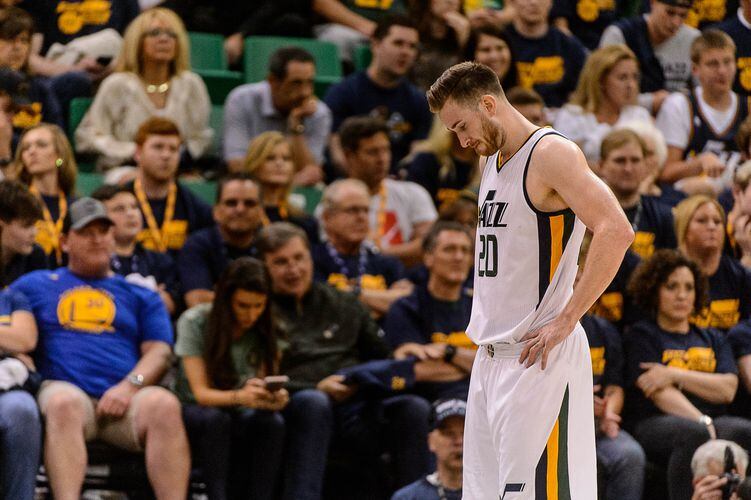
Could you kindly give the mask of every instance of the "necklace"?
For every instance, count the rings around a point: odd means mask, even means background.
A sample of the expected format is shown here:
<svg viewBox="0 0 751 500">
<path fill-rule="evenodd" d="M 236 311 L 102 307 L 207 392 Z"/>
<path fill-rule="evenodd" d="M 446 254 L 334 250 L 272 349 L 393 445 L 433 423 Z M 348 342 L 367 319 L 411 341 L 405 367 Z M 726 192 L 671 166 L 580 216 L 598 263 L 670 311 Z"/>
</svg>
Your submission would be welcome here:
<svg viewBox="0 0 751 500">
<path fill-rule="evenodd" d="M 170 86 L 169 82 L 165 82 L 160 84 L 146 84 L 146 92 L 149 94 L 154 94 L 156 93 L 161 94 L 165 93 L 169 90 Z"/>
</svg>

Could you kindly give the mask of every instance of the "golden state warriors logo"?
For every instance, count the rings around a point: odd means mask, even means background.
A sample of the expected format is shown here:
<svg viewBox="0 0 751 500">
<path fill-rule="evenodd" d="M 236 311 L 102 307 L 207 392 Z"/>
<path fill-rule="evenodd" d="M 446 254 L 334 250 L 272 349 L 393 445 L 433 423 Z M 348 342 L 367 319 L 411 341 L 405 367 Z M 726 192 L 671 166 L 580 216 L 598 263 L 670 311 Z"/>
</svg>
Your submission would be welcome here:
<svg viewBox="0 0 751 500">
<path fill-rule="evenodd" d="M 60 2 L 57 7 L 58 19 L 58 28 L 64 34 L 69 35 L 77 33 L 86 25 L 104 25 L 109 21 L 111 14 L 111 2 L 108 0 L 85 0 L 82 2 Z"/>
<path fill-rule="evenodd" d="M 696 28 L 701 22 L 718 22 L 724 20 L 726 13 L 726 0 L 695 0 L 692 7 L 687 16 L 685 23 L 690 26 Z"/>
<path fill-rule="evenodd" d="M 116 312 L 115 302 L 110 294 L 104 291 L 87 286 L 83 286 L 66 291 L 59 300 L 57 308 L 57 315 L 59 323 L 64 327 L 68 329 L 98 334 L 104 332 L 111 332 L 115 330 L 112 326 Z"/>
</svg>

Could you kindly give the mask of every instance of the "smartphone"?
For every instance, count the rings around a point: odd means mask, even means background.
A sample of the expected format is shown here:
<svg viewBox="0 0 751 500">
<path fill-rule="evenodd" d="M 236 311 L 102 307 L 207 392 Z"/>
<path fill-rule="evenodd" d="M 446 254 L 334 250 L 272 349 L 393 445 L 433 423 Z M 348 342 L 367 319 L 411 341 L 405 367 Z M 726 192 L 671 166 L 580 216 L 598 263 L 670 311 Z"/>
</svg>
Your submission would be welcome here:
<svg viewBox="0 0 751 500">
<path fill-rule="evenodd" d="M 269 391 L 274 392 L 284 388 L 289 381 L 289 377 L 285 375 L 279 375 L 275 376 L 270 376 L 264 377 L 265 388 Z"/>
</svg>

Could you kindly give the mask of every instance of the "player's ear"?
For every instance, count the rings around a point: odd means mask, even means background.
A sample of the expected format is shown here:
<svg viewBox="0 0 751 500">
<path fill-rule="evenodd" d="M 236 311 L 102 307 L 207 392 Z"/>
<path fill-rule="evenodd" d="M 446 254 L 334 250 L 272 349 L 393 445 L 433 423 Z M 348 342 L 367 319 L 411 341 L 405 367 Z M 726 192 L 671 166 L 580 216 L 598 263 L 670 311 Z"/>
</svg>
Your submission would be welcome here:
<svg viewBox="0 0 751 500">
<path fill-rule="evenodd" d="M 496 109 L 497 105 L 497 101 L 495 97 L 488 94 L 482 95 L 480 107 L 484 111 L 488 114 L 491 115 L 495 114 Z"/>
</svg>

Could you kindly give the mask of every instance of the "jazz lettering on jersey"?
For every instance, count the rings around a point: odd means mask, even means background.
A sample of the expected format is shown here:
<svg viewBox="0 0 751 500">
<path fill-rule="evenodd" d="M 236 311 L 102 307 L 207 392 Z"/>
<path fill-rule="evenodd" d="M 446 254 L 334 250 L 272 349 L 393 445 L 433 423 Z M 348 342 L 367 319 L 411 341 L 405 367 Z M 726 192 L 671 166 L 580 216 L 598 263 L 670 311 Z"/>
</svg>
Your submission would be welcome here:
<svg viewBox="0 0 751 500">
<path fill-rule="evenodd" d="M 494 201 L 496 190 L 489 190 L 487 195 L 480 209 L 479 214 L 478 224 L 480 228 L 485 228 L 489 227 L 494 228 L 506 227 L 508 225 L 502 222 L 509 204 L 505 202 L 498 202 Z"/>
</svg>

